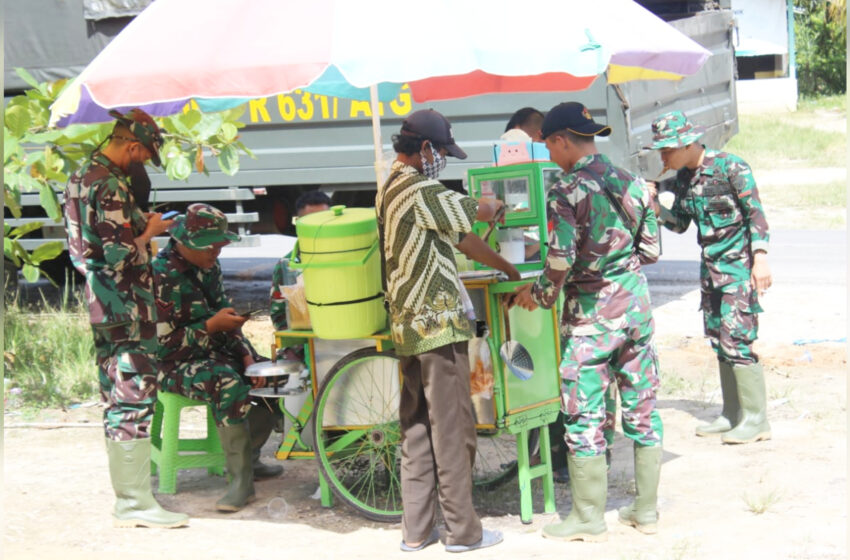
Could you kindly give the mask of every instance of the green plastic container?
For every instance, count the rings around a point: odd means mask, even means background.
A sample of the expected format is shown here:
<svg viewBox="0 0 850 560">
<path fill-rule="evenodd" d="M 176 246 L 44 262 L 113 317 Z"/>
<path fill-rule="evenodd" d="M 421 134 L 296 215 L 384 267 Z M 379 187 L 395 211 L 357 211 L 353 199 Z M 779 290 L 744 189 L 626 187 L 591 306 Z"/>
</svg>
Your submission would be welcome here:
<svg viewBox="0 0 850 560">
<path fill-rule="evenodd" d="M 313 330 L 319 337 L 327 339 L 349 339 L 366 337 L 385 328 L 387 320 L 381 282 L 381 263 L 375 209 L 334 206 L 330 210 L 311 214 L 298 219 L 296 223 L 297 241 L 290 264 L 291 268 L 303 270 L 306 299 Z"/>
</svg>

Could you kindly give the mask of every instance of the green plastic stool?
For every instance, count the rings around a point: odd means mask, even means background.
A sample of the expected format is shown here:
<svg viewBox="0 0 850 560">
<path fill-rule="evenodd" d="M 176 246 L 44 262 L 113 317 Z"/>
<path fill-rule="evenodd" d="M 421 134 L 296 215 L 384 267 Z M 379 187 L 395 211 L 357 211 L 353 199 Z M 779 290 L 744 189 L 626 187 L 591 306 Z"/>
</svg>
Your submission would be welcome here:
<svg viewBox="0 0 850 560">
<path fill-rule="evenodd" d="M 155 475 L 159 471 L 159 493 L 172 494 L 176 493 L 178 470 L 198 468 L 207 468 L 210 474 L 224 475 L 225 455 L 221 446 L 211 407 L 208 403 L 190 399 L 175 393 L 158 392 L 151 428 L 151 473 Z M 205 438 L 179 438 L 180 418 L 182 410 L 190 407 L 206 407 L 207 433 Z"/>
</svg>

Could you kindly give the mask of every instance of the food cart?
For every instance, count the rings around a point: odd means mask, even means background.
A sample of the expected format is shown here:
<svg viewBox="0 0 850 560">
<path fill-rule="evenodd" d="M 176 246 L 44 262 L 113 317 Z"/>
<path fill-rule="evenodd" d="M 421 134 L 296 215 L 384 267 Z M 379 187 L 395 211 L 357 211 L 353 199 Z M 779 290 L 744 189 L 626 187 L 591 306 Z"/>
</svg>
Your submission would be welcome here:
<svg viewBox="0 0 850 560">
<path fill-rule="evenodd" d="M 508 310 L 503 301 L 522 283 L 531 281 L 541 272 L 545 251 L 545 204 L 545 189 L 555 182 L 557 167 L 550 163 L 534 163 L 469 171 L 471 196 L 494 196 L 505 201 L 508 208 L 504 225 L 499 224 L 490 244 L 513 260 L 525 277 L 519 282 L 507 282 L 501 274 L 478 265 L 460 274 L 477 314 L 479 337 L 470 342 L 473 402 L 477 420 L 478 446 L 473 475 L 476 486 L 490 488 L 518 476 L 522 522 L 532 522 L 532 478 L 542 478 L 545 512 L 555 512 L 548 430 L 541 429 L 556 419 L 560 406 L 560 382 L 558 372 L 560 352 L 557 310 L 538 309 L 530 313 L 518 307 Z M 280 406 L 290 425 L 276 454 L 279 459 L 317 459 L 319 468 L 322 505 L 331 507 L 333 494 L 372 520 L 398 522 L 402 511 L 400 470 L 401 440 L 398 418 L 401 372 L 399 358 L 394 354 L 390 332 L 382 328 L 349 341 L 351 331 L 333 332 L 323 337 L 319 329 L 292 329 L 275 332 L 274 356 L 287 347 L 303 347 L 305 363 L 299 374 L 291 374 L 284 387 L 273 396 L 281 396 Z M 347 279 L 374 268 L 376 242 L 354 214 L 362 209 L 335 208 L 300 218 L 299 244 L 293 253 L 293 267 L 304 269 L 306 298 L 312 305 L 333 306 L 368 305 L 371 322 L 373 278 L 365 283 Z M 312 278 L 306 277 L 311 269 L 330 274 L 329 260 L 340 259 L 333 274 L 337 284 L 358 284 L 360 290 L 343 301 L 316 302 L 309 289 Z M 504 350 L 519 343 L 534 365 L 522 374 L 504 362 L 512 356 Z M 332 236 L 346 240 L 342 247 L 335 241 L 322 247 L 321 237 L 330 233 L 337 221 L 343 227 Z M 519 230 L 530 251 L 506 245 Z M 540 464 L 530 465 L 530 457 L 539 440 Z M 326 290 L 326 297 L 340 299 L 336 291 Z M 483 232 L 488 224 L 475 224 L 475 231 Z M 305 243 L 302 231 L 315 236 Z"/>
</svg>

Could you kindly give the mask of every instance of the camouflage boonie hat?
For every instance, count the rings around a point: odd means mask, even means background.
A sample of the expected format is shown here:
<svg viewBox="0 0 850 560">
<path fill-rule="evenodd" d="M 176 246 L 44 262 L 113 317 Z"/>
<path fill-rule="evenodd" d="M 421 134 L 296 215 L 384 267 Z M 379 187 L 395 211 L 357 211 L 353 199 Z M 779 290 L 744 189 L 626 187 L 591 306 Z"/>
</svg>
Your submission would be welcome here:
<svg viewBox="0 0 850 560">
<path fill-rule="evenodd" d="M 651 126 L 653 134 L 653 144 L 647 147 L 650 149 L 677 148 L 686 146 L 698 140 L 705 132 L 704 127 L 695 125 L 680 111 L 672 111 L 661 116 L 654 120 Z"/>
<path fill-rule="evenodd" d="M 231 242 L 240 240 L 240 236 L 227 230 L 227 218 L 221 211 L 207 204 L 197 203 L 189 206 L 185 215 L 180 215 L 175 218 L 173 223 L 169 228 L 170 236 L 190 249 L 201 250 L 209 248 L 216 244 L 225 245 Z"/>
<path fill-rule="evenodd" d="M 151 160 L 154 165 L 161 168 L 161 163 L 159 150 L 163 143 L 163 139 L 159 128 L 150 115 L 138 108 L 135 108 L 123 115 L 118 110 L 111 110 L 109 114 L 129 129 L 132 134 L 150 151 L 152 155 Z"/>
</svg>

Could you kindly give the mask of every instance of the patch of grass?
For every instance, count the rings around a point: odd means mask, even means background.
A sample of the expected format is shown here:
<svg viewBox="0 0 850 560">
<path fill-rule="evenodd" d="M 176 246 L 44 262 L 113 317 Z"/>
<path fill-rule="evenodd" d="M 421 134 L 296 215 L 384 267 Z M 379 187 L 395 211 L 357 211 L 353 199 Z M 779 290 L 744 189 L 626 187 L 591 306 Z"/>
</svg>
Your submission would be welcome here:
<svg viewBox="0 0 850 560">
<path fill-rule="evenodd" d="M 822 184 L 809 184 L 796 188 L 789 188 L 785 186 L 759 186 L 759 195 L 766 206 L 803 209 L 820 207 L 837 208 L 845 208 L 847 203 L 847 184 L 841 180 Z"/>
<path fill-rule="evenodd" d="M 831 95 L 825 96 L 810 97 L 806 96 L 800 98 L 798 102 L 798 111 L 811 111 L 819 109 L 844 112 L 847 107 L 847 97 L 844 95 Z"/>
<path fill-rule="evenodd" d="M 768 511 L 770 508 L 781 500 L 783 494 L 778 490 L 773 489 L 769 490 L 750 493 L 744 493 L 742 497 L 748 508 L 748 510 L 756 515 L 760 515 Z"/>
<path fill-rule="evenodd" d="M 86 309 L 83 303 L 71 303 L 66 294 L 64 301 L 57 307 L 44 304 L 37 310 L 25 310 L 15 301 L 8 302 L 3 319 L 5 340 L 4 357 L 5 366 L 4 399 L 11 406 L 35 407 L 58 406 L 94 398 L 99 393 L 97 372 L 94 359 L 94 346 Z"/>
<path fill-rule="evenodd" d="M 679 539 L 673 544 L 670 556 L 671 559 L 678 560 L 695 557 L 699 547 L 697 543 L 688 538 L 682 538 L 684 539 Z"/>
<path fill-rule="evenodd" d="M 772 114 L 740 115 L 738 133 L 723 149 L 742 157 L 752 168 L 831 167 L 842 167 L 846 165 L 847 150 L 845 133 L 817 128 L 813 125 L 824 118 L 817 114 L 815 110 L 779 115 Z"/>
</svg>

